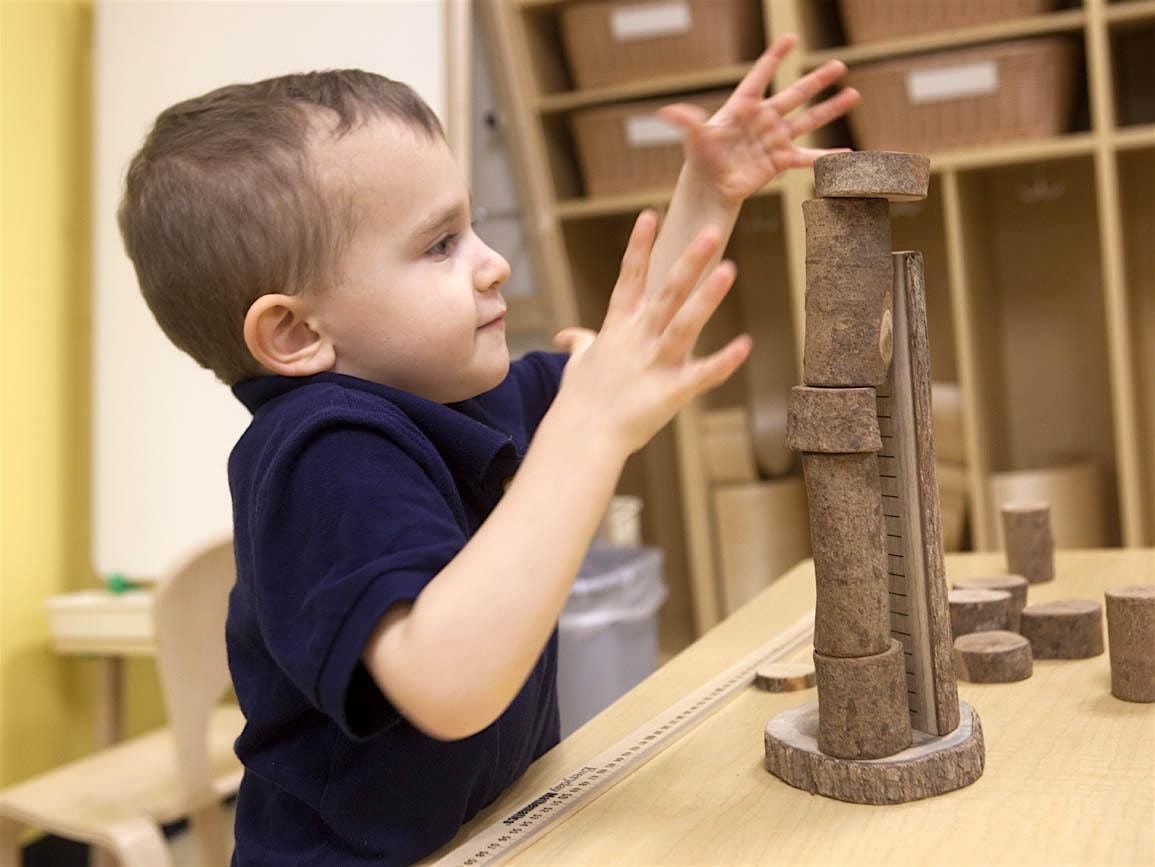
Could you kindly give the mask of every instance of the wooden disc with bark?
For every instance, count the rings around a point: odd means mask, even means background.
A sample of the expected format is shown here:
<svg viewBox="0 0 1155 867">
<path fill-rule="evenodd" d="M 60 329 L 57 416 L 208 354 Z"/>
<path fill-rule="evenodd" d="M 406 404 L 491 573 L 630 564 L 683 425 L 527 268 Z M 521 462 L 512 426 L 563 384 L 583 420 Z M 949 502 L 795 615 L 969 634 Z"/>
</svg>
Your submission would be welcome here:
<svg viewBox="0 0 1155 867">
<path fill-rule="evenodd" d="M 983 737 L 980 721 L 973 708 L 965 702 L 959 702 L 960 724 L 947 735 L 935 736 L 916 731 L 911 745 L 897 754 L 874 760 L 843 759 L 824 754 L 817 746 L 819 716 L 817 704 L 812 702 L 786 711 L 771 719 L 765 728 L 764 739 L 767 769 L 788 784 L 811 793 L 859 804 L 884 805 L 903 803 L 943 794 L 970 785 L 982 775 L 985 761 Z"/>
<path fill-rule="evenodd" d="M 759 666 L 754 675 L 754 686 L 769 692 L 783 692 L 796 691 L 813 687 L 816 682 L 815 666 L 809 662 L 773 661 Z"/>
<path fill-rule="evenodd" d="M 1075 599 L 1032 604 L 1023 609 L 1021 617 L 1021 634 L 1029 640 L 1034 659 L 1074 659 L 1091 657 L 1103 653 L 1104 647 L 1102 623 L 1102 606 L 1095 601 Z"/>
<path fill-rule="evenodd" d="M 1028 581 L 1022 576 L 1010 574 L 975 577 L 957 580 L 952 583 L 953 589 L 965 589 L 1002 590 L 1010 593 L 1012 598 L 1009 618 L 1005 628 L 1013 632 L 1019 632 L 1022 608 L 1027 604 Z"/>
<path fill-rule="evenodd" d="M 1138 702 L 1155 702 L 1155 584 L 1140 584 L 1110 589 L 1105 593 L 1111 670 L 1112 693 L 1118 698 Z"/>
<path fill-rule="evenodd" d="M 1029 641 L 1020 634 L 1004 630 L 969 633 L 956 638 L 954 644 L 955 671 L 960 679 L 976 683 L 1001 683 L 1018 681 L 1030 677 L 1033 667 L 1033 658 Z"/>
<path fill-rule="evenodd" d="M 853 151 L 822 156 L 814 163 L 815 190 L 818 197 L 849 197 L 880 198 L 892 201 L 916 201 L 926 198 L 929 184 L 930 160 L 926 155 L 899 152 L 877 151 Z"/>
<path fill-rule="evenodd" d="M 975 632 L 1006 629 L 1011 616 L 1013 598 L 1009 591 L 986 589 L 951 589 L 948 594 L 948 601 L 952 631 L 954 638 Z"/>
<path fill-rule="evenodd" d="M 788 412 L 786 440 L 788 447 L 799 452 L 840 453 L 879 452 L 882 446 L 879 428 L 876 392 L 874 388 L 815 388 L 807 386 L 796 386 L 791 389 Z"/>
</svg>

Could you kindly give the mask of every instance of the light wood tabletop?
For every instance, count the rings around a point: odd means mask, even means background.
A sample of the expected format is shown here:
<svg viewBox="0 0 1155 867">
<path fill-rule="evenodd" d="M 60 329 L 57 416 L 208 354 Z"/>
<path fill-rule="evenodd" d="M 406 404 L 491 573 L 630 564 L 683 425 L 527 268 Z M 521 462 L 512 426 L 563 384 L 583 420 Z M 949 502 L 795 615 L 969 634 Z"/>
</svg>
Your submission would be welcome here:
<svg viewBox="0 0 1155 867">
<path fill-rule="evenodd" d="M 547 834 L 512 859 L 517 864 L 583 865 L 812 864 L 896 865 L 917 864 L 1155 864 L 1155 704 L 1126 703 L 1111 696 L 1107 653 L 1087 660 L 1036 660 L 1033 677 L 1019 683 L 988 685 L 959 683 L 959 695 L 978 711 L 986 742 L 986 769 L 976 784 L 944 796 L 895 806 L 863 806 L 839 802 L 794 789 L 769 774 L 763 766 L 763 727 L 780 711 L 817 698 L 814 689 L 776 695 L 745 687 L 707 719 L 578 812 L 559 820 Z M 466 841 L 784 631 L 812 609 L 814 598 L 812 562 L 803 562 L 534 764 L 520 781 L 464 829 L 439 855 Z M 1106 588 L 1155 581 L 1155 548 L 1057 552 L 1055 581 L 1030 587 L 1029 602 L 1074 598 L 1102 600 Z M 947 580 L 1006 571 L 1002 552 L 947 555 Z M 791 658 L 805 659 L 808 647 Z"/>
</svg>

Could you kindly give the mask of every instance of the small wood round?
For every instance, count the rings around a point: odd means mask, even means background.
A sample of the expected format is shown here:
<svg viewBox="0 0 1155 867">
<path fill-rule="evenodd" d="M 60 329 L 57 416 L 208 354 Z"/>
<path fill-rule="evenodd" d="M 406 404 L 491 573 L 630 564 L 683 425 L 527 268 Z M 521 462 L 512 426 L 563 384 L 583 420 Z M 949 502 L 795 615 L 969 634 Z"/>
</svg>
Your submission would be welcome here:
<svg viewBox="0 0 1155 867">
<path fill-rule="evenodd" d="M 756 670 L 753 682 L 755 686 L 769 692 L 785 692 L 796 691 L 813 687 L 816 681 L 815 667 L 812 663 L 802 662 L 777 661 L 765 663 Z"/>
<path fill-rule="evenodd" d="M 1010 573 L 1023 575 L 1031 584 L 1048 582 L 1054 578 L 1053 554 L 1054 545 L 1049 504 L 1038 502 L 1026 503 L 1008 503 L 1001 506 L 1001 514 L 1007 563 L 1007 568 Z"/>
<path fill-rule="evenodd" d="M 1109 589 L 1105 594 L 1111 668 L 1112 694 L 1121 699 L 1138 702 L 1155 702 L 1155 584 L 1141 584 Z"/>
<path fill-rule="evenodd" d="M 1010 621 L 1013 604 L 1013 598 L 1010 592 L 1004 590 L 982 589 L 953 589 L 948 592 L 948 600 L 952 633 L 955 638 L 975 632 L 1005 629 Z"/>
<path fill-rule="evenodd" d="M 953 589 L 967 589 L 1002 590 L 1010 593 L 1012 597 L 1012 603 L 1010 609 L 1010 614 L 1006 627 L 1009 631 L 1018 632 L 1020 627 L 1021 611 L 1027 603 L 1028 582 L 1023 576 L 1011 574 L 974 577 L 953 581 Z"/>
<path fill-rule="evenodd" d="M 929 184 L 930 159 L 923 155 L 897 152 L 875 151 L 860 151 L 839 153 L 821 157 L 815 162 L 814 169 L 816 195 L 820 197 L 846 197 L 883 198 L 892 201 L 914 201 L 926 198 Z"/>
<path fill-rule="evenodd" d="M 806 386 L 796 386 L 791 389 L 788 411 L 786 441 L 788 447 L 799 452 L 845 453 L 879 452 L 882 446 L 879 428 L 876 392 L 874 388 L 817 388 Z"/>
<path fill-rule="evenodd" d="M 1034 659 L 1074 659 L 1091 657 L 1103 653 L 1102 607 L 1096 601 L 1075 599 L 1032 604 L 1022 609 L 1021 634 L 1029 640 Z"/>
<path fill-rule="evenodd" d="M 1018 633 L 1002 630 L 995 630 L 964 635 L 955 639 L 954 646 L 955 672 L 960 679 L 976 683 L 1002 683 L 1023 680 L 1032 675 L 1033 659 L 1029 641 Z"/>
<path fill-rule="evenodd" d="M 981 723 L 973 708 L 965 702 L 960 702 L 960 724 L 949 734 L 937 737 L 916 731 L 911 747 L 891 756 L 876 760 L 841 759 L 825 755 L 817 747 L 818 707 L 813 702 L 786 711 L 771 719 L 765 729 L 764 737 L 767 769 L 788 784 L 808 792 L 853 803 L 879 805 L 898 804 L 943 794 L 967 786 L 979 778 L 983 772 L 985 756 Z"/>
</svg>

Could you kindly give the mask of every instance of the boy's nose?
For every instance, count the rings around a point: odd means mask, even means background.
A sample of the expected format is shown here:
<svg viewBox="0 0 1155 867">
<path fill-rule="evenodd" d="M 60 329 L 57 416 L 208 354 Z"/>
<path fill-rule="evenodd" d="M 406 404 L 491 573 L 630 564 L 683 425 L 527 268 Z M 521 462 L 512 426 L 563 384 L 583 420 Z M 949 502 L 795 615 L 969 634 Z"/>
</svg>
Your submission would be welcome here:
<svg viewBox="0 0 1155 867">
<path fill-rule="evenodd" d="M 483 260 L 476 273 L 476 287 L 478 292 L 494 291 L 498 289 L 510 278 L 510 267 L 506 259 L 485 244 L 485 252 Z"/>
</svg>

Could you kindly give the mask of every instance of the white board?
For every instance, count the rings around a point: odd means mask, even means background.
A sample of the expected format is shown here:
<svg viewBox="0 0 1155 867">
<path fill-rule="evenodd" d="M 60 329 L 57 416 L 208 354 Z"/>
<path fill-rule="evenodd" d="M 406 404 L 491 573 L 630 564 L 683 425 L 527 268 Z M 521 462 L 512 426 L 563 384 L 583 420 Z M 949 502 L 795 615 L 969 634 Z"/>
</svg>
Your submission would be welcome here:
<svg viewBox="0 0 1155 867">
<path fill-rule="evenodd" d="M 349 67 L 368 69 L 411 84 L 442 117 L 447 79 L 444 0 L 350 0 L 315 2 L 276 0 L 105 0 L 95 6 L 93 73 L 94 90 L 93 295 L 93 567 L 101 576 L 115 571 L 139 578 L 155 577 L 191 546 L 232 530 L 226 470 L 227 455 L 248 421 L 248 413 L 224 385 L 167 342 L 140 296 L 132 266 L 124 253 L 115 220 L 125 169 L 157 114 L 169 105 L 225 84 L 314 69 Z"/>
</svg>

